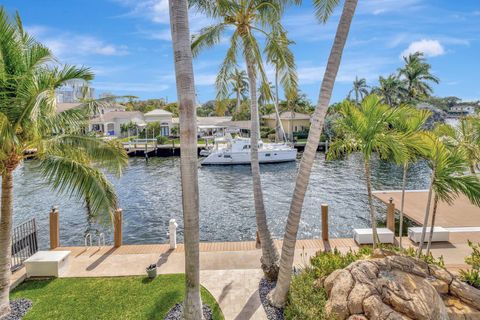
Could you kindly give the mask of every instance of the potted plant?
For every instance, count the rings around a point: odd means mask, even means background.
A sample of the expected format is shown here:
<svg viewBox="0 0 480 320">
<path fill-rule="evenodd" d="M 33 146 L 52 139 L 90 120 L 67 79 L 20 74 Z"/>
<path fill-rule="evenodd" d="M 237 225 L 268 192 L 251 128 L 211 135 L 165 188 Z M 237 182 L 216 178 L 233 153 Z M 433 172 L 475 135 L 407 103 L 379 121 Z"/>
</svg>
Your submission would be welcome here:
<svg viewBox="0 0 480 320">
<path fill-rule="evenodd" d="M 146 269 L 147 274 L 150 279 L 154 279 L 157 275 L 157 265 L 155 264 L 150 264 Z"/>
</svg>

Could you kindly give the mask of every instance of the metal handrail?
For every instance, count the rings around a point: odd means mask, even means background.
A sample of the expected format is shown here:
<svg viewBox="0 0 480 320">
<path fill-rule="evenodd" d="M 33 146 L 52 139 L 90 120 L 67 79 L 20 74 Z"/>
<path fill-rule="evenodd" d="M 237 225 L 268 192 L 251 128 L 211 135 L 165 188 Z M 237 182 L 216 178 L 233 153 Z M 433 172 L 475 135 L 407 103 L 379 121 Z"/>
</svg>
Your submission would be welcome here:
<svg viewBox="0 0 480 320">
<path fill-rule="evenodd" d="M 84 239 L 85 243 L 85 247 L 89 246 L 86 244 L 88 244 L 87 239 L 90 239 L 90 246 L 92 246 L 92 237 L 90 233 L 87 233 L 85 236 L 85 241 Z"/>
<path fill-rule="evenodd" d="M 98 245 L 99 247 L 103 246 L 101 245 L 102 243 L 104 247 L 105 245 L 105 237 L 104 233 L 100 233 L 98 237 Z M 103 242 L 100 241 L 103 240 Z"/>
</svg>

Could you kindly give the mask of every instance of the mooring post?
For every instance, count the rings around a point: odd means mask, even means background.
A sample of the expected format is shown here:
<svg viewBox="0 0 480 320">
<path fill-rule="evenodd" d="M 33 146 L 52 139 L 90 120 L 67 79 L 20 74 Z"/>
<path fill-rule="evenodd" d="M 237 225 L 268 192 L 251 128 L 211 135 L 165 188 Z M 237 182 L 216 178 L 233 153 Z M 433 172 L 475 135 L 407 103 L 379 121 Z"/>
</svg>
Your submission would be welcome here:
<svg viewBox="0 0 480 320">
<path fill-rule="evenodd" d="M 393 200 L 392 196 L 389 200 L 389 202 L 387 205 L 387 228 L 394 232 L 395 232 L 395 203 L 394 205 Z"/>
<path fill-rule="evenodd" d="M 119 208 L 114 212 L 114 247 L 119 248 L 122 244 L 122 230 L 123 210 Z"/>
<path fill-rule="evenodd" d="M 175 219 L 170 219 L 169 222 L 169 231 L 170 249 L 172 250 L 176 249 L 177 245 L 176 238 L 176 232 L 178 225 Z"/>
<path fill-rule="evenodd" d="M 326 203 L 322 204 L 321 203 L 322 221 L 322 239 L 325 241 L 329 241 L 329 236 L 328 217 L 328 204 L 324 204 Z"/>
<path fill-rule="evenodd" d="M 52 208 L 49 214 L 50 239 L 50 249 L 52 250 L 58 247 L 59 247 L 60 243 L 59 238 L 59 211 L 57 206 L 52 206 Z"/>
</svg>

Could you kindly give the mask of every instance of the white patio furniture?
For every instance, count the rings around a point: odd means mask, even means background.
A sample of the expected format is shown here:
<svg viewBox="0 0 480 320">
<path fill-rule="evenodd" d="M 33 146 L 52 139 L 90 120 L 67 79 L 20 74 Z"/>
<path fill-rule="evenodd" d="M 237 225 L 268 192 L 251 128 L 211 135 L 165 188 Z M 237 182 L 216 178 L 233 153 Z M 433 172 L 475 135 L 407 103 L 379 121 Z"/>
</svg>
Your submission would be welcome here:
<svg viewBox="0 0 480 320">
<path fill-rule="evenodd" d="M 355 229 L 353 230 L 354 236 L 354 240 L 355 240 L 357 244 L 372 244 L 373 242 L 373 232 L 371 228 L 366 228 L 364 229 Z M 394 234 L 390 229 L 386 228 L 377 228 L 377 231 L 380 243 L 384 243 L 393 244 L 394 242 Z"/>
<path fill-rule="evenodd" d="M 446 229 L 442 227 L 434 227 L 433 235 L 432 238 L 432 242 L 436 242 L 449 241 L 449 230 Z M 409 228 L 408 229 L 408 235 L 409 239 L 416 243 L 419 243 L 421 239 L 422 229 L 422 227 L 411 227 Z M 425 241 L 428 241 L 430 233 L 430 227 L 427 227 L 425 238 Z"/>
<path fill-rule="evenodd" d="M 27 277 L 59 277 L 66 268 L 68 264 L 71 251 L 39 251 L 24 261 Z"/>
</svg>

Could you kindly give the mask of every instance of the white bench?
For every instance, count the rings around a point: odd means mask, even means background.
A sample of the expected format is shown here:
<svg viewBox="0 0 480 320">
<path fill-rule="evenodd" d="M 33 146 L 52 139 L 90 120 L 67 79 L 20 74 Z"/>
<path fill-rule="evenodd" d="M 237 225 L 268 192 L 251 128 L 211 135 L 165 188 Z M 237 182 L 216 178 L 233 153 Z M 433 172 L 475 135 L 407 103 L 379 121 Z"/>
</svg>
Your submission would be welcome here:
<svg viewBox="0 0 480 320">
<path fill-rule="evenodd" d="M 24 261 L 27 277 L 59 277 L 66 268 L 68 264 L 71 251 L 39 251 Z"/>
<path fill-rule="evenodd" d="M 353 231 L 354 235 L 354 239 L 357 243 L 358 244 L 372 244 L 373 242 L 373 232 L 371 228 L 367 228 L 365 229 L 354 229 Z M 390 229 L 386 228 L 377 228 L 377 231 L 380 243 L 386 243 L 393 244 L 394 242 L 394 238 L 395 238 L 394 234 Z"/>
<path fill-rule="evenodd" d="M 446 229 L 442 227 L 434 227 L 433 235 L 432 238 L 432 242 L 436 242 L 449 241 L 449 230 Z M 424 228 L 420 227 L 409 227 L 408 230 L 408 235 L 409 239 L 416 243 L 419 243 L 421 239 L 422 229 Z M 426 231 L 425 240 L 426 241 L 428 241 L 430 233 L 430 226 L 428 226 Z"/>
</svg>

